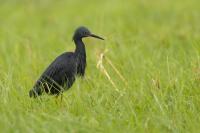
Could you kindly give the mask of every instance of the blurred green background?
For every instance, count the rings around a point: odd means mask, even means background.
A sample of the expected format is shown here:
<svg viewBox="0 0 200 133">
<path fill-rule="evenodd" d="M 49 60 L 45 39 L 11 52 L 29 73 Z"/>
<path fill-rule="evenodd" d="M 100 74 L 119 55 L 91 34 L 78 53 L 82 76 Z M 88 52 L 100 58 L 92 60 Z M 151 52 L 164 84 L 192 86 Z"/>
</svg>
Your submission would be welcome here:
<svg viewBox="0 0 200 133">
<path fill-rule="evenodd" d="M 154 132 L 200 132 L 200 46 L 200 2 L 197 0 L 132 0 L 103 0 L 99 1 L 91 0 L 10 0 L 1 0 L 0 3 L 0 115 L 0 132 L 89 132 Z M 82 25 L 88 27 L 93 33 L 105 37 L 107 41 L 101 41 L 90 38 L 85 39 L 87 55 L 87 62 L 86 77 L 83 79 L 78 79 L 71 89 L 64 94 L 64 100 L 61 106 L 57 104 L 54 97 L 45 95 L 38 99 L 30 99 L 27 94 L 39 76 L 55 57 L 66 51 L 73 51 L 75 47 L 72 40 L 73 33 L 76 28 Z M 122 80 L 120 76 L 106 60 L 103 60 L 103 65 L 111 78 L 109 81 L 106 76 L 101 70 L 96 67 L 100 55 L 106 48 L 108 51 L 105 55 L 105 59 L 109 59 L 126 81 Z"/>
</svg>

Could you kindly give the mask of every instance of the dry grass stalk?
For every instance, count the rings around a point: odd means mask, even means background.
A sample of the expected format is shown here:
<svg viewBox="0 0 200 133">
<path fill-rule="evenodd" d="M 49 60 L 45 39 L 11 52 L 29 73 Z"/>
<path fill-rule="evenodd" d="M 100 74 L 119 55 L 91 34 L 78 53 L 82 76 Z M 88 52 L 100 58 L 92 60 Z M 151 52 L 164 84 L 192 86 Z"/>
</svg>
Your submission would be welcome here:
<svg viewBox="0 0 200 133">
<path fill-rule="evenodd" d="M 103 60 L 105 57 L 105 61 L 109 62 L 108 63 L 117 74 L 127 87 L 127 82 L 120 72 L 119 71 L 113 64 L 110 59 L 105 56 L 105 54 L 109 51 L 106 49 L 105 48 L 104 52 L 100 53 L 99 59 L 97 63 L 97 68 L 101 70 L 106 76 L 111 84 L 112 84 L 115 89 L 115 90 L 119 92 L 119 90 L 116 85 L 113 81 L 105 68 L 103 64 Z"/>
<path fill-rule="evenodd" d="M 103 60 L 104 56 L 107 51 L 106 49 L 102 54 L 101 52 L 99 59 L 97 63 L 97 68 L 99 69 L 105 74 L 109 81 L 113 86 L 118 93 L 119 91 L 119 89 L 118 89 L 113 81 L 107 71 L 103 65 Z"/>
</svg>

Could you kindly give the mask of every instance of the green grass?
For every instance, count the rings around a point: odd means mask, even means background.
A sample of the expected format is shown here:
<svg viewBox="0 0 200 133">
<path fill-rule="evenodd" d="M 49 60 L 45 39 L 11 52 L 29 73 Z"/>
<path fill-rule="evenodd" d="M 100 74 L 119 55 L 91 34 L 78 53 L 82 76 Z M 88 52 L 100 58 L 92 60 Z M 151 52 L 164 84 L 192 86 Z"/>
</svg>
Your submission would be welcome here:
<svg viewBox="0 0 200 133">
<path fill-rule="evenodd" d="M 199 0 L 154 0 L 150 1 L 146 0 L 103 0 L 99 1 L 89 0 L 85 1 L 79 0 L 60 1 L 52 0 L 23 0 L 19 1 L 15 0 L 2 0 L 0 3 L 0 132 L 25 132 L 44 132 L 48 133 L 63 132 L 102 132 L 111 133 L 120 132 L 124 133 L 133 132 L 171 132 L 176 133 L 189 132 L 200 133 L 200 22 L 200 16 L 199 12 L 200 4 Z M 106 38 L 106 41 L 101 41 L 90 38 L 84 39 L 87 50 L 87 66 L 85 79 L 78 78 L 72 88 L 64 94 L 64 100 L 61 106 L 56 104 L 54 97 L 45 95 L 36 100 L 28 98 L 28 92 L 32 87 L 34 83 L 43 71 L 54 58 L 65 51 L 71 51 L 75 48 L 72 40 L 73 30 L 81 25 L 85 25 L 93 32 Z M 126 86 L 124 82 L 107 61 L 103 59 L 103 64 L 106 70 L 109 74 L 116 87 L 112 85 L 103 72 L 99 70 L 96 66 L 99 54 L 106 49 L 109 49 L 105 56 L 107 57 L 128 82 Z"/>
</svg>

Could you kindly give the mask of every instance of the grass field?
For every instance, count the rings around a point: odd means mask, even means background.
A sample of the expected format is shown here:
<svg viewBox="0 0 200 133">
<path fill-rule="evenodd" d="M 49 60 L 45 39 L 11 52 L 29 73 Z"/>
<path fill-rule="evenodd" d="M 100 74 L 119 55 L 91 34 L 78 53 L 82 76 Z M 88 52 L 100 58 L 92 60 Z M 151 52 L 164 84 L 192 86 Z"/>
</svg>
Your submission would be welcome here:
<svg viewBox="0 0 200 133">
<path fill-rule="evenodd" d="M 0 132 L 5 133 L 11 132 L 22 133 L 44 132 L 48 133 L 63 132 L 73 132 L 71 133 L 84 132 L 126 133 L 139 132 L 152 133 L 159 132 L 166 133 L 170 132 L 177 133 L 200 132 L 200 12 L 200 2 L 197 0 L 133 0 L 103 0 L 99 1 L 89 0 L 84 1 L 80 0 L 42 0 L 38 1 L 34 0 L 0 0 Z M 62 105 L 56 104 L 54 97 L 45 95 L 38 99 L 30 99 L 28 93 L 39 76 L 55 57 L 64 52 L 74 50 L 74 44 L 72 41 L 72 36 L 75 29 L 81 25 L 86 26 L 93 32 L 106 38 L 106 42 L 90 38 L 85 39 L 87 54 L 87 64 L 86 75 L 84 79 L 77 78 L 76 82 L 70 90 L 64 93 L 64 97 Z M 100 59 L 99 56 L 107 49 L 103 63 L 104 69 L 98 69 L 97 64 Z M 105 75 L 105 70 L 109 73 L 110 79 Z"/>
</svg>

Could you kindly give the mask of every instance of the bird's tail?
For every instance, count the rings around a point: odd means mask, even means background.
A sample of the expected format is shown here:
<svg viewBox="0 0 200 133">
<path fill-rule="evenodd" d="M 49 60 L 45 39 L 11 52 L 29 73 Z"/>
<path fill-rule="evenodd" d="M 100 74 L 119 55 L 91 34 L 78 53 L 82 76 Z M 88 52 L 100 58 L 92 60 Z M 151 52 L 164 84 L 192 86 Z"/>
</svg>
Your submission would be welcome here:
<svg viewBox="0 0 200 133">
<path fill-rule="evenodd" d="M 29 92 L 29 95 L 32 99 L 32 97 L 35 98 L 41 95 L 42 94 L 42 90 L 41 87 L 37 86 L 34 86 L 33 89 L 32 88 Z"/>
</svg>

